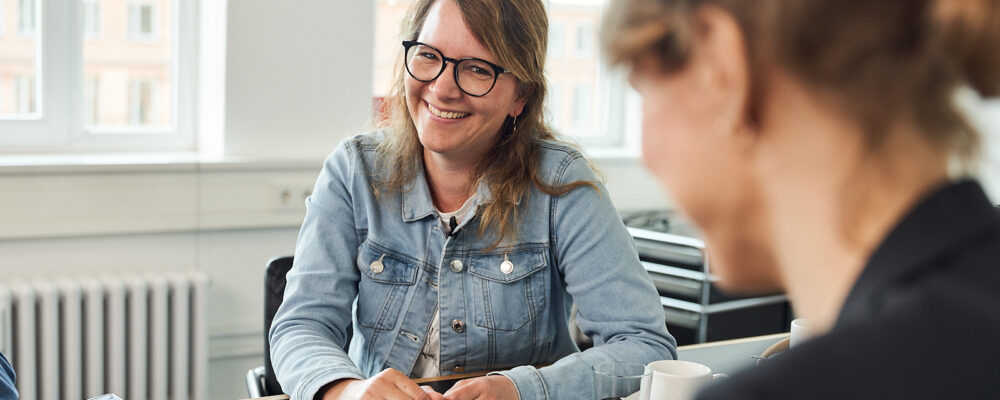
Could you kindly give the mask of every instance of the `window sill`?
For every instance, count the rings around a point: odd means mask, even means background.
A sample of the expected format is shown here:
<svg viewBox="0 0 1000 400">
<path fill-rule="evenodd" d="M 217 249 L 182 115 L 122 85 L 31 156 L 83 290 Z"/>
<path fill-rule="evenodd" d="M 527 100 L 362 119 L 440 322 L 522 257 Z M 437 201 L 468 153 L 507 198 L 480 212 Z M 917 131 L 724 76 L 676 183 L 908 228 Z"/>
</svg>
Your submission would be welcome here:
<svg viewBox="0 0 1000 400">
<path fill-rule="evenodd" d="M 323 161 L 318 159 L 276 159 L 229 157 L 206 155 L 193 152 L 156 152 L 154 153 L 72 153 L 0 155 L 0 175 L 39 175 L 126 173 L 158 173 L 212 171 L 279 170 L 307 170 L 318 171 Z"/>
</svg>

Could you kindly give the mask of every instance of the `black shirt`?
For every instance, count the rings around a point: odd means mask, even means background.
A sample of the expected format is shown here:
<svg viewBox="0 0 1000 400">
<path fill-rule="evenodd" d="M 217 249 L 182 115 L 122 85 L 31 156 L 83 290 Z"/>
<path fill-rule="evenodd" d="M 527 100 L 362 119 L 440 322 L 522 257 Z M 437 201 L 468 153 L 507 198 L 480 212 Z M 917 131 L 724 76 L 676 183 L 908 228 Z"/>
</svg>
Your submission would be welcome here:
<svg viewBox="0 0 1000 400">
<path fill-rule="evenodd" d="M 699 395 L 698 400 L 781 399 L 1000 399 L 1000 214 L 994 209 L 978 184 L 971 180 L 949 184 L 924 199 L 894 228 L 873 254 L 849 294 L 835 324 L 828 334 L 812 339 L 770 360 L 762 366 L 748 370 L 709 388 Z"/>
</svg>

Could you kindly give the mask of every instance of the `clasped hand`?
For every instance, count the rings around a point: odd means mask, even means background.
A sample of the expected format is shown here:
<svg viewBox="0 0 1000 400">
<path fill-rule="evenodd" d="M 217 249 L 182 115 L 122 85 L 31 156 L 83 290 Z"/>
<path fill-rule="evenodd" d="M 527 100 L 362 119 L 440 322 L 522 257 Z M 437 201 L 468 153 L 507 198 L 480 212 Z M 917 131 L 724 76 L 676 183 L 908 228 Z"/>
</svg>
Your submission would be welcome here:
<svg viewBox="0 0 1000 400">
<path fill-rule="evenodd" d="M 392 369 L 387 369 L 372 377 L 364 380 L 344 380 L 336 383 L 322 396 L 323 400 L 464 400 L 519 400 L 515 384 L 508 378 L 501 375 L 495 375 L 468 379 L 457 382 L 450 390 L 443 394 L 438 393 L 428 386 L 419 386 L 398 370 Z"/>
</svg>

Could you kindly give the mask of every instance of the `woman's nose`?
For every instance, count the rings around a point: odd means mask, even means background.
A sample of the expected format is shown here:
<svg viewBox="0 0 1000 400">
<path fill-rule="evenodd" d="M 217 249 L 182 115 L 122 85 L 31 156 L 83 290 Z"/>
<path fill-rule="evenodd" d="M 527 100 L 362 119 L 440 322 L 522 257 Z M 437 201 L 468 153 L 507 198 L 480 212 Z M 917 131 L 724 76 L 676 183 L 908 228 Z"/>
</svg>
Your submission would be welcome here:
<svg viewBox="0 0 1000 400">
<path fill-rule="evenodd" d="M 439 99 L 455 99 L 462 96 L 462 92 L 457 83 L 454 71 L 455 65 L 451 62 L 446 62 L 444 71 L 434 81 L 430 82 L 430 89 Z"/>
</svg>

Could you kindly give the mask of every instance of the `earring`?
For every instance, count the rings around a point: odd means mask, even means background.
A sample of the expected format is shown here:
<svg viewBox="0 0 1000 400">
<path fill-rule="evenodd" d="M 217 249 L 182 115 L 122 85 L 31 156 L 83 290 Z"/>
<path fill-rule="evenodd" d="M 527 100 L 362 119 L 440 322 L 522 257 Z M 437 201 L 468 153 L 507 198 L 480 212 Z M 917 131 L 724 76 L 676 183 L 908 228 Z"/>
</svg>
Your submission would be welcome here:
<svg viewBox="0 0 1000 400">
<path fill-rule="evenodd" d="M 517 127 L 516 124 L 517 115 L 516 114 L 513 118 L 512 126 L 513 124 L 513 130 L 510 132 L 512 133 L 516 132 Z"/>
</svg>

